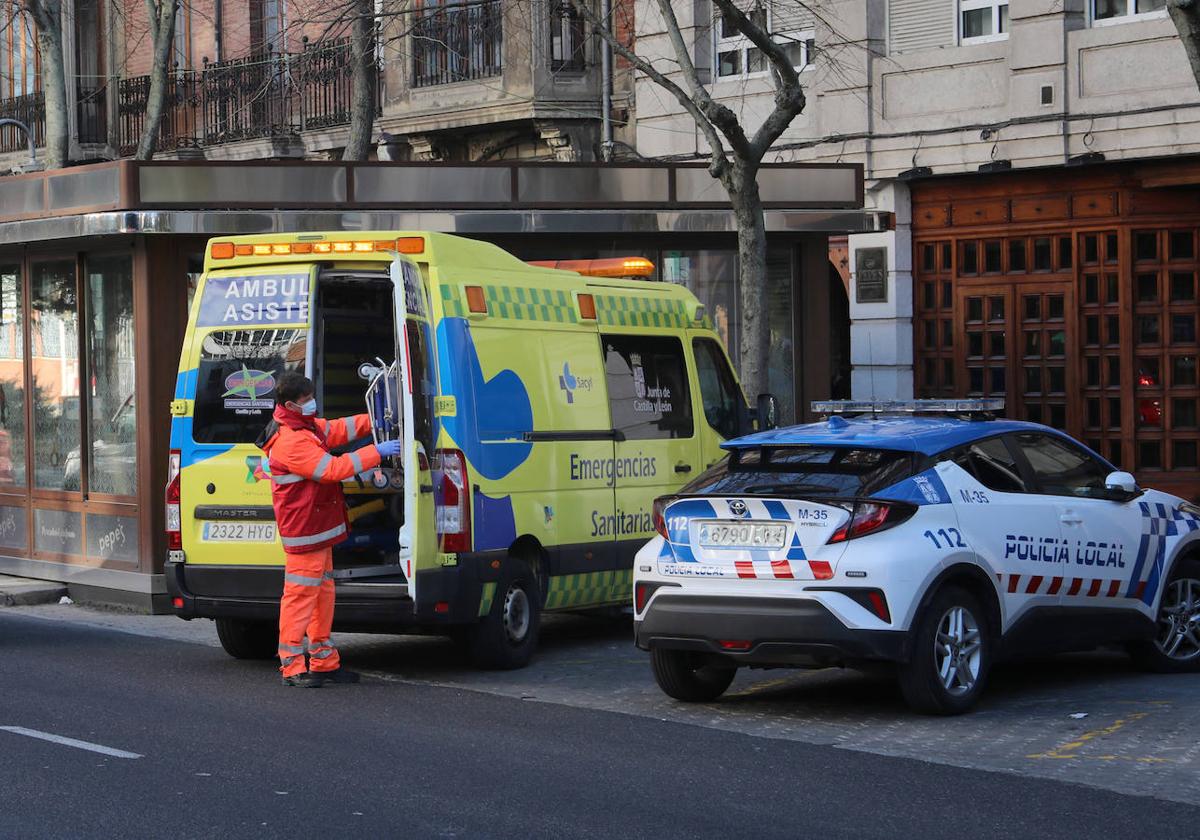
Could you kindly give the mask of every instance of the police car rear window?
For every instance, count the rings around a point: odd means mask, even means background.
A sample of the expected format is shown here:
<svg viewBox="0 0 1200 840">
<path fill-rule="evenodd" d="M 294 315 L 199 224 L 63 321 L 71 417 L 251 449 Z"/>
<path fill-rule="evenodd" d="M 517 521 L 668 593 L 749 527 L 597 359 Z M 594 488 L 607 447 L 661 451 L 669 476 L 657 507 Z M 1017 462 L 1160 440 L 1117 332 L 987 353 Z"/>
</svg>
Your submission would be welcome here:
<svg viewBox="0 0 1200 840">
<path fill-rule="evenodd" d="M 217 330 L 202 337 L 193 416 L 193 437 L 197 443 L 253 443 L 270 420 L 274 409 L 275 385 L 281 374 L 288 370 L 304 371 L 308 330 L 299 328 L 274 329 Z"/>
<path fill-rule="evenodd" d="M 698 477 L 680 492 L 700 494 L 789 495 L 825 498 L 851 498 L 872 495 L 915 473 L 916 458 L 912 453 L 886 450 L 843 447 L 795 446 L 742 450 L 736 450 L 724 461 Z"/>
</svg>

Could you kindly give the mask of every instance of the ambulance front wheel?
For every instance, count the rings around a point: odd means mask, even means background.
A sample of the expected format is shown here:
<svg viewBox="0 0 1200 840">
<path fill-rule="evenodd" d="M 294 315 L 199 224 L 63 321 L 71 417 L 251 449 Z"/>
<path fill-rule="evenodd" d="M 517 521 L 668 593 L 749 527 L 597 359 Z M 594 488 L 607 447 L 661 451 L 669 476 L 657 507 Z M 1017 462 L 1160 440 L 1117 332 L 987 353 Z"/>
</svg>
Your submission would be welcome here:
<svg viewBox="0 0 1200 840">
<path fill-rule="evenodd" d="M 278 648 L 278 627 L 273 623 L 224 618 L 215 619 L 218 637 L 223 648 L 229 655 L 237 659 L 266 660 L 276 658 Z"/>
<path fill-rule="evenodd" d="M 736 674 L 736 667 L 716 661 L 709 655 L 692 651 L 655 648 L 651 651 L 651 664 L 656 681 L 663 692 L 672 698 L 686 702 L 708 702 L 716 699 L 729 687 Z"/>
<path fill-rule="evenodd" d="M 507 562 L 508 572 L 499 582 L 489 611 L 471 631 L 468 641 L 472 658 L 478 666 L 492 669 L 509 670 L 523 667 L 528 664 L 537 645 L 540 622 L 540 608 L 541 600 L 536 580 L 525 562 L 511 557 Z"/>
</svg>

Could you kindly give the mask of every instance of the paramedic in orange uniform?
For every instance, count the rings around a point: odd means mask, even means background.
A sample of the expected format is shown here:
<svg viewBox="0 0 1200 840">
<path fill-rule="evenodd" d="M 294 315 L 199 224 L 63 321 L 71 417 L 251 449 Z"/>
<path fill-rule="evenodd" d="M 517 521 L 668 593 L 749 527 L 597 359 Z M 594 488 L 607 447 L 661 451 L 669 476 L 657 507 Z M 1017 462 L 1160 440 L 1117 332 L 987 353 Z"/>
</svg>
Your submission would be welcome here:
<svg viewBox="0 0 1200 840">
<path fill-rule="evenodd" d="M 286 372 L 279 378 L 274 416 L 259 443 L 267 458 L 270 479 L 277 524 L 286 555 L 284 586 L 280 615 L 279 654 L 284 685 L 318 687 L 328 683 L 354 683 L 360 676 L 341 667 L 338 653 L 330 641 L 336 588 L 332 575 L 332 547 L 347 538 L 349 528 L 341 481 L 377 467 L 383 458 L 397 455 L 402 447 L 399 441 L 387 441 L 336 457 L 328 450 L 371 434 L 368 414 L 328 421 L 317 417 L 313 382 L 297 372 Z M 306 669 L 304 639 L 307 634 L 310 665 Z"/>
</svg>

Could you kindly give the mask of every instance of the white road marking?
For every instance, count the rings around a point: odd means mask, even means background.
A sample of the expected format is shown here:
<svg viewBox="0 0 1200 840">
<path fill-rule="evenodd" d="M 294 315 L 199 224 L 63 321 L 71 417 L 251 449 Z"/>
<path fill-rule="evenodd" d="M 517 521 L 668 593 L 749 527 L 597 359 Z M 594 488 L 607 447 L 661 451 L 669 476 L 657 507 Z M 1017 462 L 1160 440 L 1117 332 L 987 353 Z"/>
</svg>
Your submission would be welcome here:
<svg viewBox="0 0 1200 840">
<path fill-rule="evenodd" d="M 0 726 L 0 731 L 5 731 L 55 743 L 62 745 L 123 759 L 138 759 L 145 756 L 101 745 L 17 726 Z"/>
</svg>

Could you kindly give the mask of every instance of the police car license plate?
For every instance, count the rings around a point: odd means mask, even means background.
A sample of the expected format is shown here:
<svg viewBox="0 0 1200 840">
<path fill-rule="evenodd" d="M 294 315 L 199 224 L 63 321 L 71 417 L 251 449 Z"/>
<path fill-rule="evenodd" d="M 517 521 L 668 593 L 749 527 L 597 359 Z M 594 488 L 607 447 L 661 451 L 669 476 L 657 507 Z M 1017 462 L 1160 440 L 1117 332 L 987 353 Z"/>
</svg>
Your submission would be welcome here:
<svg viewBox="0 0 1200 840">
<path fill-rule="evenodd" d="M 782 524 L 755 522 L 718 522 L 699 522 L 699 545 L 704 548 L 757 549 L 781 549 L 785 543 L 787 526 Z"/>
<path fill-rule="evenodd" d="M 201 536 L 204 541 L 229 542 L 269 542 L 274 541 L 276 524 L 271 523 L 220 522 L 205 522 Z"/>
</svg>

